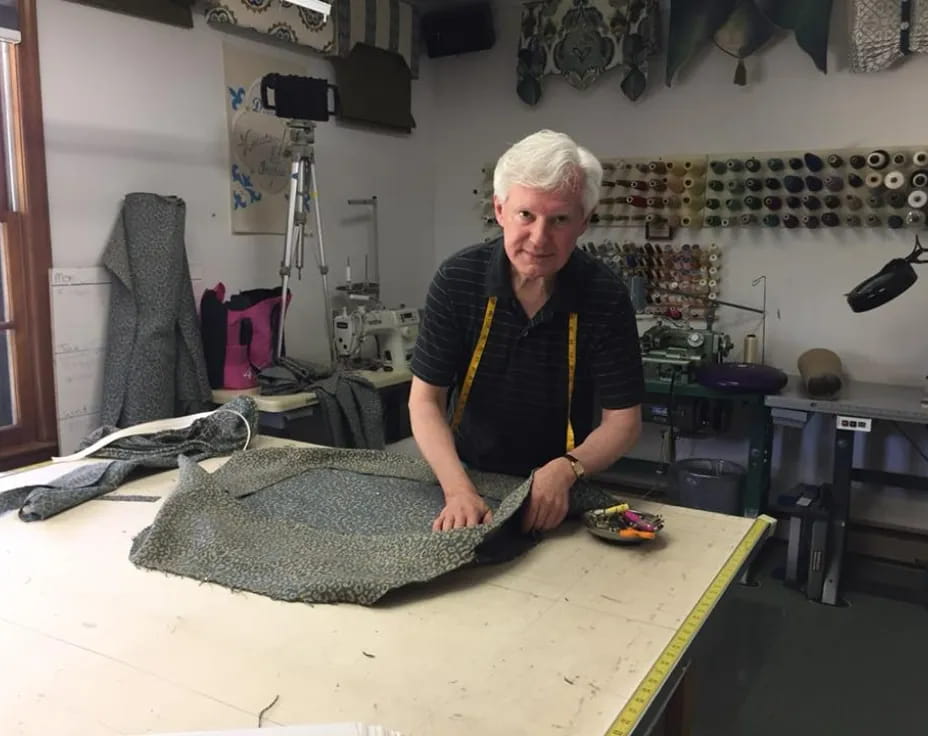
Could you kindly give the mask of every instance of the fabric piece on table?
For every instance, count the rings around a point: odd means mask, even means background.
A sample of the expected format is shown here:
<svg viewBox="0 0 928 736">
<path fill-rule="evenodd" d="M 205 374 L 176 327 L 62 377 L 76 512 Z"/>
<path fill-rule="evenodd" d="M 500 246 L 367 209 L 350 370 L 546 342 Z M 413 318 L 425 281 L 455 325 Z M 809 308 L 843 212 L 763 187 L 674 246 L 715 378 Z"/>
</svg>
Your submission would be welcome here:
<svg viewBox="0 0 928 736">
<path fill-rule="evenodd" d="M 184 240 L 185 204 L 181 198 L 134 192 L 126 197 L 103 256 L 103 264 L 112 275 L 108 330 L 104 369 L 102 423 L 123 427 L 151 420 L 191 413 L 211 408 L 211 396 Z"/>
<path fill-rule="evenodd" d="M 467 565 L 502 561 L 521 553 L 537 540 L 519 531 L 519 511 L 530 490 L 531 479 L 476 472 L 470 474 L 479 492 L 495 512 L 491 524 L 445 532 L 431 532 L 431 524 L 443 505 L 441 489 L 425 461 L 379 451 L 326 448 L 270 448 L 238 453 L 212 475 L 182 458 L 177 488 L 162 506 L 153 524 L 134 539 L 130 559 L 137 565 L 289 601 L 374 603 L 389 591 L 414 583 L 423 583 Z M 580 484 L 571 492 L 571 515 L 614 503 L 614 496 L 589 484 Z"/>
<path fill-rule="evenodd" d="M 117 489 L 138 471 L 177 468 L 179 456 L 185 456 L 193 462 L 243 449 L 247 438 L 257 433 L 257 410 L 253 399 L 243 396 L 231 401 L 208 416 L 197 420 L 190 427 L 122 438 L 96 452 L 92 457 L 111 459 L 110 463 L 97 463 L 76 469 L 49 483 L 13 489 L 0 493 L 0 514 L 19 508 L 19 517 L 24 521 L 44 520 L 87 501 Z M 115 427 L 101 427 L 83 441 L 86 446 L 113 431 Z"/>
</svg>

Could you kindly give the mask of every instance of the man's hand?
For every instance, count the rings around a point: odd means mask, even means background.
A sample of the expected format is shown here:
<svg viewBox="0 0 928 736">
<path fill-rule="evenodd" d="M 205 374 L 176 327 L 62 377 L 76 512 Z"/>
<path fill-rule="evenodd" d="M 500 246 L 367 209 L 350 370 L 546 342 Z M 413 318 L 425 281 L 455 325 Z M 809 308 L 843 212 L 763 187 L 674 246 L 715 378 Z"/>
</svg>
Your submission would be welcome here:
<svg viewBox="0 0 928 736">
<path fill-rule="evenodd" d="M 474 491 L 468 491 L 446 496 L 446 505 L 433 523 L 432 531 L 445 531 L 457 528 L 472 527 L 492 521 L 492 512 L 483 499 Z"/>
<path fill-rule="evenodd" d="M 528 504 L 523 514 L 522 526 L 523 531 L 548 530 L 555 528 L 565 519 L 568 509 L 569 491 L 576 479 L 575 475 L 567 458 L 558 457 L 535 471 Z"/>
</svg>

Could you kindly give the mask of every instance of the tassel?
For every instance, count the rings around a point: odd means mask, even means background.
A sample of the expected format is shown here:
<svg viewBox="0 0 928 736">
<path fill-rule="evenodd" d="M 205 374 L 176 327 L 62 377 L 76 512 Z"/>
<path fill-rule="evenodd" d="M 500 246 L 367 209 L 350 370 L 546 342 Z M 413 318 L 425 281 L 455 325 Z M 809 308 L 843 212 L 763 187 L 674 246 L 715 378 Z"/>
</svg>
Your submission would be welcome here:
<svg viewBox="0 0 928 736">
<path fill-rule="evenodd" d="M 734 84 L 741 86 L 745 86 L 747 82 L 746 75 L 746 68 L 743 59 L 739 59 L 734 77 Z"/>
</svg>

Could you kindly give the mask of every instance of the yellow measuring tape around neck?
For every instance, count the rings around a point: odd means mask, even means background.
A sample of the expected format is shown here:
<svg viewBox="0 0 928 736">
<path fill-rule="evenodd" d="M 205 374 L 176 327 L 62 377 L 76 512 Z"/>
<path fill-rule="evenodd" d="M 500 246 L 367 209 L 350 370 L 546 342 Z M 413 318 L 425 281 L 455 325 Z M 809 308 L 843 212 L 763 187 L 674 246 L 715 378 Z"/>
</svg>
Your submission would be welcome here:
<svg viewBox="0 0 928 736">
<path fill-rule="evenodd" d="M 497 302 L 497 297 L 491 296 L 487 301 L 480 333 L 466 372 L 463 384 L 456 403 L 452 419 L 451 427 L 453 431 L 457 429 L 462 420 L 465 406 L 468 399 L 479 364 L 485 349 Z M 569 318 L 568 341 L 568 386 L 567 411 L 566 451 L 571 451 L 575 446 L 575 438 L 571 420 L 572 395 L 574 389 L 576 366 L 578 317 L 577 313 L 570 313 Z"/>
</svg>

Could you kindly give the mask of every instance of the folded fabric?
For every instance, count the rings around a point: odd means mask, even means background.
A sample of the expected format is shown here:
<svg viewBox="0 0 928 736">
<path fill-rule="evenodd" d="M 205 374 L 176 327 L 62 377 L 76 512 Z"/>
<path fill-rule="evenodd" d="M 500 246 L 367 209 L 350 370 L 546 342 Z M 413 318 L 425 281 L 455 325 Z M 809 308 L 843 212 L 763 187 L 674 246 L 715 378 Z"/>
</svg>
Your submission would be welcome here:
<svg viewBox="0 0 928 736">
<path fill-rule="evenodd" d="M 93 453 L 92 457 L 110 459 L 110 463 L 97 463 L 79 468 L 50 483 L 19 488 L 0 493 L 0 514 L 18 508 L 22 521 L 44 520 L 84 502 L 115 490 L 137 471 L 145 469 L 167 469 L 177 467 L 179 456 L 184 456 L 193 462 L 243 449 L 257 430 L 257 411 L 254 400 L 248 397 L 238 397 L 206 416 L 198 419 L 186 428 L 123 437 Z M 89 446 L 115 431 L 114 427 L 105 426 L 100 428 L 83 440 L 82 445 Z"/>
<path fill-rule="evenodd" d="M 269 448 L 238 453 L 213 475 L 182 458 L 177 488 L 162 506 L 153 524 L 135 537 L 129 559 L 137 565 L 289 601 L 374 603 L 389 591 L 414 583 L 422 583 L 470 564 L 494 562 L 516 556 L 538 540 L 519 531 L 519 510 L 529 493 L 532 479 L 473 472 L 469 475 L 494 513 L 492 523 L 444 532 L 433 532 L 430 525 L 443 506 L 442 491 L 427 464 L 418 459 L 379 451 L 326 448 Z M 594 486 L 580 483 L 571 493 L 571 514 L 614 503 L 614 496 Z"/>
</svg>

